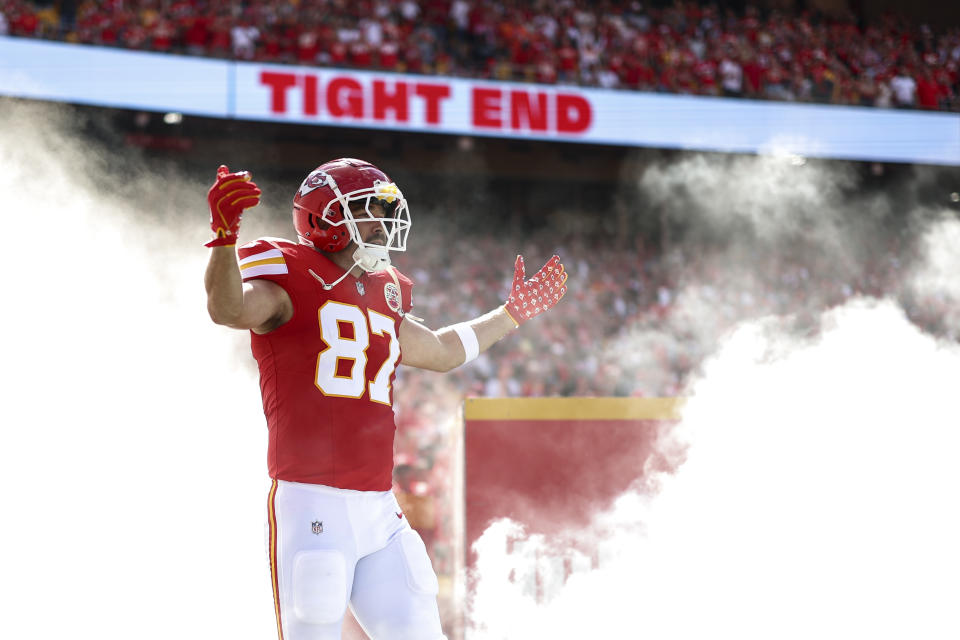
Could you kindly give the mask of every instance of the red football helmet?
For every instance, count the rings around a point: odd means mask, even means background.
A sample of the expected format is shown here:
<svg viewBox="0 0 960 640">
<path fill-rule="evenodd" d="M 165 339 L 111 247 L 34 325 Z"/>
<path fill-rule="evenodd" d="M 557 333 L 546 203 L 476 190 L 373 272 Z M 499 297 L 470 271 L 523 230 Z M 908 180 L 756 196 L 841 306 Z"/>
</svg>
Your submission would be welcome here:
<svg viewBox="0 0 960 640">
<path fill-rule="evenodd" d="M 405 251 L 407 234 L 411 223 L 407 203 L 399 189 L 385 173 L 371 163 L 359 159 L 341 158 L 326 163 L 313 170 L 304 180 L 293 199 L 293 220 L 300 242 L 328 252 L 341 251 L 354 241 L 359 249 L 358 264 L 366 270 L 377 270 L 389 264 L 388 251 Z M 363 242 L 356 223 L 368 220 L 378 221 L 382 225 L 385 241 L 383 245 Z M 370 210 L 371 203 L 381 204 L 386 214 L 381 218 L 375 217 Z M 363 213 L 351 210 L 350 203 L 363 202 Z M 376 257 L 367 259 L 366 253 Z"/>
</svg>

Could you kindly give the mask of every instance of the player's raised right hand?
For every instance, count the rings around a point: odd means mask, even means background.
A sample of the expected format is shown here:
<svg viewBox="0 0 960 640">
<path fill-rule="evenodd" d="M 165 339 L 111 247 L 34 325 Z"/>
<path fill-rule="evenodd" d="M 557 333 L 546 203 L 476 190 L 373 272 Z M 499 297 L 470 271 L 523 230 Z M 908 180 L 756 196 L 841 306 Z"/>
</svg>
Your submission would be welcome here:
<svg viewBox="0 0 960 640">
<path fill-rule="evenodd" d="M 525 267 L 523 257 L 518 254 L 515 264 L 515 271 L 510 293 L 504 307 L 510 317 L 517 327 L 554 306 L 563 298 L 567 290 L 566 286 L 567 274 L 558 256 L 554 255 L 530 280 L 525 278 Z"/>
<path fill-rule="evenodd" d="M 245 171 L 231 173 L 226 165 L 222 165 L 218 168 L 216 181 L 209 190 L 207 196 L 211 215 L 210 224 L 215 237 L 206 244 L 207 247 L 222 246 L 231 246 L 236 244 L 238 231 L 243 211 L 258 204 L 260 199 L 261 191 L 253 181 L 249 172 Z"/>
</svg>

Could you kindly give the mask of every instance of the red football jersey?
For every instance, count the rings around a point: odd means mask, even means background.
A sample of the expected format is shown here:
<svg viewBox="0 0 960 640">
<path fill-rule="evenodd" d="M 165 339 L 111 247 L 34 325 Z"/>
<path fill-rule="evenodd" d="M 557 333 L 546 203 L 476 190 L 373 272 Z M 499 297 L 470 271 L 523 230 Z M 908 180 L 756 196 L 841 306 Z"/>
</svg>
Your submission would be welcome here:
<svg viewBox="0 0 960 640">
<path fill-rule="evenodd" d="M 251 331 L 251 348 L 259 366 L 263 405 L 269 432 L 268 467 L 271 478 L 357 490 L 385 491 L 391 489 L 395 424 L 392 405 L 395 370 L 401 356 L 398 338 L 402 317 L 411 307 L 412 282 L 394 269 L 355 278 L 349 275 L 328 292 L 320 282 L 333 283 L 344 271 L 314 248 L 278 239 L 261 239 L 238 248 L 242 280 L 261 278 L 277 283 L 287 291 L 293 304 L 293 317 L 282 326 L 262 336 Z"/>
</svg>

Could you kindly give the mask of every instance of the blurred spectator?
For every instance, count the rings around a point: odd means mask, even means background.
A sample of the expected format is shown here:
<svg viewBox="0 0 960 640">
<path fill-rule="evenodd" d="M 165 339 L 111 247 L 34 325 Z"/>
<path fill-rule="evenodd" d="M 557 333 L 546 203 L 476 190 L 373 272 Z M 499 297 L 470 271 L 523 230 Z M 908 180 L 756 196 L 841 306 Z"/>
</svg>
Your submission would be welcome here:
<svg viewBox="0 0 960 640">
<path fill-rule="evenodd" d="M 763 95 L 764 83 L 764 77 L 767 71 L 762 61 L 751 50 L 747 49 L 743 56 L 743 61 L 742 70 L 745 81 L 744 86 L 747 97 L 755 98 Z"/>
<path fill-rule="evenodd" d="M 20 2 L 13 2 L 6 5 L 10 8 L 9 25 L 10 34 L 16 36 L 22 36 L 29 37 L 38 36 L 39 21 L 37 17 L 33 6 L 29 4 Z"/>
<path fill-rule="evenodd" d="M 916 81 L 906 68 L 901 67 L 896 74 L 890 81 L 890 85 L 895 99 L 896 105 L 905 108 L 913 107 L 916 103 L 917 85 Z"/>
<path fill-rule="evenodd" d="M 878 76 L 876 86 L 876 96 L 874 100 L 874 106 L 885 108 L 889 108 L 893 106 L 893 91 L 889 81 L 887 80 L 885 76 Z"/>
<path fill-rule="evenodd" d="M 721 80 L 722 95 L 726 97 L 741 97 L 743 94 L 743 68 L 736 57 L 731 47 L 721 60 L 719 67 L 719 73 Z"/>
<path fill-rule="evenodd" d="M 790 90 L 786 71 L 779 62 L 773 61 L 771 67 L 766 70 L 764 85 L 763 90 L 764 97 L 773 100 L 781 100 L 786 101 L 794 99 L 794 96 Z"/>
<path fill-rule="evenodd" d="M 916 91 L 918 106 L 923 109 L 934 110 L 940 108 L 942 95 L 941 88 L 935 79 L 929 68 L 922 69 L 921 75 L 916 84 Z"/>
<path fill-rule="evenodd" d="M 318 61 L 320 52 L 317 34 L 311 30 L 302 30 L 297 39 L 296 50 L 296 60 L 301 64 L 312 65 Z"/>
<path fill-rule="evenodd" d="M 230 31 L 232 51 L 235 58 L 248 60 L 252 60 L 256 51 L 257 42 L 260 36 L 260 30 L 245 20 L 233 26 Z"/>
<path fill-rule="evenodd" d="M 185 51 L 190 55 L 198 56 L 206 54 L 210 38 L 210 33 L 209 29 L 210 19 L 206 16 L 197 16 L 186 19 L 186 27 L 184 35 Z"/>
<path fill-rule="evenodd" d="M 208 43 L 209 54 L 218 57 L 229 57 L 231 51 L 232 41 L 231 31 L 229 25 L 229 18 L 218 16 L 213 21 L 211 25 Z"/>
</svg>

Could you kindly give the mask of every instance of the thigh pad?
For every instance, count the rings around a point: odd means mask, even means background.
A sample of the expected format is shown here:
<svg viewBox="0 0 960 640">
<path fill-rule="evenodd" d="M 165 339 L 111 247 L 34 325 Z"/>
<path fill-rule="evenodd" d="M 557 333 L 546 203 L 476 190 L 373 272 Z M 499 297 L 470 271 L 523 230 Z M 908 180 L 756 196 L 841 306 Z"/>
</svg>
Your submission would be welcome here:
<svg viewBox="0 0 960 640">
<path fill-rule="evenodd" d="M 346 611 L 348 590 L 346 564 L 343 556 L 339 552 L 331 550 L 301 551 L 295 555 L 293 565 L 292 589 L 294 614 L 298 620 L 311 624 L 328 624 L 337 622 L 342 619 Z"/>
<path fill-rule="evenodd" d="M 410 528 L 400 533 L 400 544 L 407 575 L 407 583 L 414 592 L 422 594 L 437 595 L 439 591 L 438 581 L 425 546 L 418 533 Z"/>
</svg>

